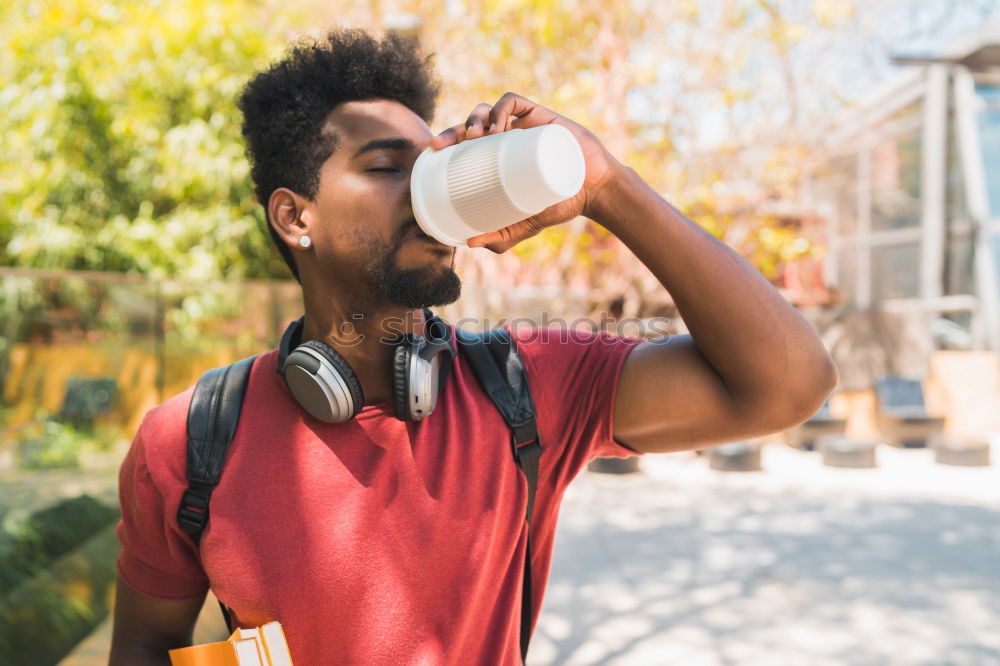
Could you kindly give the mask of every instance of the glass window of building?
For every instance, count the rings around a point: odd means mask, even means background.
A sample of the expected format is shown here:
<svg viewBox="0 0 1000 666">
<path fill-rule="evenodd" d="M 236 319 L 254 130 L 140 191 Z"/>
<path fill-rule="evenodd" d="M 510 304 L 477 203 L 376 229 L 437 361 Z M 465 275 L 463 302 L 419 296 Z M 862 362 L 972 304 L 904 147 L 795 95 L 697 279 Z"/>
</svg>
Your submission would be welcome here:
<svg viewBox="0 0 1000 666">
<path fill-rule="evenodd" d="M 850 247 L 842 250 L 837 253 L 837 273 L 836 286 L 840 294 L 840 300 L 845 303 L 854 303 L 856 299 L 857 273 L 857 249 Z"/>
<path fill-rule="evenodd" d="M 994 217 L 1000 217 L 1000 86 L 981 85 L 976 87 L 976 92 L 984 104 L 979 114 L 979 129 L 980 139 L 985 166 L 986 181 L 990 213 Z"/>
<path fill-rule="evenodd" d="M 960 149 L 958 141 L 957 122 L 954 106 L 954 100 L 950 99 L 947 123 L 945 186 L 945 208 L 946 221 L 950 228 L 957 223 L 967 222 L 969 220 L 964 174 L 962 170 Z"/>
<path fill-rule="evenodd" d="M 871 155 L 871 182 L 872 198 L 871 223 L 873 231 L 919 226 L 921 215 L 921 130 L 919 126 L 897 136 L 884 138 L 873 147 Z"/>
<path fill-rule="evenodd" d="M 990 238 L 990 244 L 992 248 L 993 258 L 993 267 L 1000 267 L 1000 234 L 992 234 Z M 1000 291 L 1000 270 L 998 270 L 995 275 L 998 293 Z"/>
<path fill-rule="evenodd" d="M 914 298 L 919 295 L 920 277 L 919 273 L 920 259 L 920 244 L 919 242 L 876 247 L 871 249 L 871 263 L 872 297 L 876 300 L 896 298 Z"/>
<path fill-rule="evenodd" d="M 831 167 L 830 182 L 833 188 L 836 220 L 838 234 L 842 237 L 854 236 L 857 229 L 858 207 L 857 191 L 858 175 L 858 155 L 852 153 L 832 160 Z"/>
<path fill-rule="evenodd" d="M 976 295 L 974 275 L 974 243 L 971 233 L 958 236 L 949 235 L 944 260 L 943 277 L 944 281 L 943 288 L 944 295 L 960 295 L 965 294 Z"/>
<path fill-rule="evenodd" d="M 842 238 L 854 236 L 857 229 L 858 205 L 857 199 L 858 183 L 858 155 L 856 152 L 831 158 L 811 173 L 811 183 L 813 195 L 821 202 L 821 209 L 829 232 Z"/>
</svg>

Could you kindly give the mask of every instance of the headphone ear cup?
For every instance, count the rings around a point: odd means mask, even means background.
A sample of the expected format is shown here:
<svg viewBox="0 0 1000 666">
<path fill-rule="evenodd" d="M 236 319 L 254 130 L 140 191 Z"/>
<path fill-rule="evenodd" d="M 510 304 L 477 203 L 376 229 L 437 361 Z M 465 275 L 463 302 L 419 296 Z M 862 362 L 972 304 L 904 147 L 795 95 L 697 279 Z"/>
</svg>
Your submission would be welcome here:
<svg viewBox="0 0 1000 666">
<path fill-rule="evenodd" d="M 335 413 L 340 410 L 327 402 L 328 398 L 320 386 L 307 382 L 306 394 L 300 397 L 294 389 L 292 391 L 303 408 L 315 417 L 328 422 L 342 422 L 354 418 L 364 405 L 364 397 L 361 385 L 349 364 L 338 352 L 319 340 L 310 340 L 301 344 L 289 355 L 289 359 L 293 359 L 298 351 L 300 356 L 308 354 L 299 350 L 307 347 L 321 357 L 327 366 L 326 370 L 342 380 L 348 394 L 347 396 L 342 395 L 344 389 L 336 381 L 332 386 L 327 380 L 322 380 L 331 391 L 340 391 L 342 399 L 349 399 L 352 407 L 344 417 L 332 421 L 317 414 L 328 411 Z M 289 368 L 285 367 L 285 381 L 289 382 Z M 319 373 L 309 373 L 313 377 L 309 382 L 315 382 Z"/>
<path fill-rule="evenodd" d="M 409 405 L 408 367 L 410 360 L 411 349 L 408 344 L 404 343 L 396 347 L 394 354 L 393 389 L 396 413 L 397 418 L 404 421 L 411 421 Z"/>
</svg>

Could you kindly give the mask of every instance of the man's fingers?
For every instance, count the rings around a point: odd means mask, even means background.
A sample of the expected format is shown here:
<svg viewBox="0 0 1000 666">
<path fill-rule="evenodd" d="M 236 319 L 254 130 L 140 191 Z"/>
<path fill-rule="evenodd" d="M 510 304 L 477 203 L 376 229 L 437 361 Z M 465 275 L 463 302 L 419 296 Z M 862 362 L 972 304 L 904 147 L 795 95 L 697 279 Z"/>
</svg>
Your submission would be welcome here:
<svg viewBox="0 0 1000 666">
<path fill-rule="evenodd" d="M 475 108 L 466 121 L 466 139 L 481 137 L 486 132 L 487 122 L 491 107 L 488 103 L 480 103 Z"/>
<path fill-rule="evenodd" d="M 509 130 L 515 120 L 519 120 L 539 107 L 534 102 L 512 92 L 506 92 L 492 108 L 489 114 L 490 129 L 488 133 L 493 134 Z M 535 122 L 531 126 L 543 124 L 551 120 L 545 119 L 541 122 Z"/>
<path fill-rule="evenodd" d="M 439 150 L 459 142 L 465 139 L 465 124 L 450 127 L 430 139 L 429 145 L 434 150 Z"/>
<path fill-rule="evenodd" d="M 470 114 L 465 123 L 450 127 L 431 139 L 430 145 L 432 149 L 439 150 L 466 140 L 499 133 L 515 128 L 525 128 L 538 126 L 552 122 L 558 115 L 513 92 L 507 92 L 492 106 L 486 103 L 479 103 Z"/>
<path fill-rule="evenodd" d="M 535 222 L 534 216 L 496 231 L 469 238 L 467 242 L 467 247 L 485 247 L 495 253 L 503 253 L 521 241 L 537 234 L 541 229 Z"/>
<path fill-rule="evenodd" d="M 496 252 L 497 245 L 502 245 L 520 236 L 524 231 L 523 226 L 525 222 L 522 221 L 509 226 L 480 236 L 474 237 L 476 240 L 470 239 L 466 242 L 469 247 L 487 247 Z"/>
<path fill-rule="evenodd" d="M 466 244 L 469 248 L 483 247 L 494 241 L 501 240 L 496 232 L 490 232 L 490 233 L 478 235 L 467 239 Z"/>
<path fill-rule="evenodd" d="M 456 144 L 468 139 L 477 138 L 486 134 L 487 122 L 491 106 L 486 103 L 479 103 L 470 114 L 465 123 L 450 127 L 431 139 L 429 144 L 432 149 L 437 150 Z"/>
</svg>

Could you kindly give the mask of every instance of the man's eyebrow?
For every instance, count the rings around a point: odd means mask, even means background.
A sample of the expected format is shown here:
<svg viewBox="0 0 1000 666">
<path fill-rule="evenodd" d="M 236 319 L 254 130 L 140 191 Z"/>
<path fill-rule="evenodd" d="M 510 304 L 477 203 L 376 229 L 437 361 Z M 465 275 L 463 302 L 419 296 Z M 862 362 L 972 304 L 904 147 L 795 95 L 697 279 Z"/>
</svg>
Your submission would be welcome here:
<svg viewBox="0 0 1000 666">
<path fill-rule="evenodd" d="M 411 140 L 401 137 L 375 139 L 364 144 L 354 155 L 351 159 L 355 159 L 363 154 L 369 152 L 382 149 L 401 150 L 411 150 L 416 146 Z"/>
</svg>

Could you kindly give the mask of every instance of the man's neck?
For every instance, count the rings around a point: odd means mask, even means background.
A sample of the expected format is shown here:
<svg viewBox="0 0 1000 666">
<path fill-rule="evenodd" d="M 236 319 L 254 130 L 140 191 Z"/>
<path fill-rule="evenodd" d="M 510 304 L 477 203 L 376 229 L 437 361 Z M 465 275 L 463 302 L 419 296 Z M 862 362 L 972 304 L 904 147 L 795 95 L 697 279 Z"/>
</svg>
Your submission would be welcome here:
<svg viewBox="0 0 1000 666">
<path fill-rule="evenodd" d="M 410 309 L 398 306 L 344 301 L 330 298 L 316 299 L 304 294 L 306 303 L 304 326 L 300 342 L 319 340 L 330 346 L 347 360 L 361 384 L 366 404 L 384 402 L 393 399 L 393 359 L 396 343 L 406 333 L 422 333 L 424 329 L 424 317 L 421 309 Z"/>
</svg>

